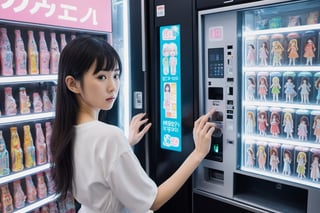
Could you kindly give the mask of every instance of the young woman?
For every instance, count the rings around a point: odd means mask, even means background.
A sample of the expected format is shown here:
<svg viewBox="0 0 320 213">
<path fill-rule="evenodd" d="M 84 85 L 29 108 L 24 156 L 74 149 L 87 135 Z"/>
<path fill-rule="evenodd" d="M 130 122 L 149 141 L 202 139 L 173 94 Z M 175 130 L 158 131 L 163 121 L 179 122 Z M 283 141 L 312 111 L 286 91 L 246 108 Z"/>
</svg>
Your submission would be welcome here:
<svg viewBox="0 0 320 213">
<path fill-rule="evenodd" d="M 53 129 L 51 147 L 53 158 L 53 179 L 56 186 L 56 190 L 63 198 L 69 190 L 81 205 L 79 212 L 84 213 L 102 212 L 116 213 L 120 212 L 143 213 L 149 210 L 157 210 L 171 198 L 181 187 L 208 153 L 210 148 L 211 136 L 215 128 L 215 124 L 208 121 L 214 110 L 202 116 L 194 123 L 193 136 L 195 144 L 195 148 L 176 172 L 158 187 L 146 174 L 129 145 L 139 141 L 151 126 L 144 114 L 139 114 L 134 117 L 130 125 L 132 130 L 129 136 L 129 143 L 122 130 L 117 127 L 98 121 L 98 114 L 100 110 L 107 110 L 111 109 L 118 94 L 120 84 L 121 62 L 117 53 L 106 41 L 98 38 L 83 36 L 70 41 L 62 51 L 60 59 L 57 90 L 56 113 Z M 139 129 L 142 125 L 146 125 L 140 132 Z"/>
</svg>

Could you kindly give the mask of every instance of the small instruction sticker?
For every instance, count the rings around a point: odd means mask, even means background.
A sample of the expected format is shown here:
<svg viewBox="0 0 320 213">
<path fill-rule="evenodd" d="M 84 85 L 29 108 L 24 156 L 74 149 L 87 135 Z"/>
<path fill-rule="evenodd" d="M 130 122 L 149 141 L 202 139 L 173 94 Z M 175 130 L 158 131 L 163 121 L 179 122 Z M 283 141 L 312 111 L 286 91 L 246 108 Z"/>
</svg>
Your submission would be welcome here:
<svg viewBox="0 0 320 213">
<path fill-rule="evenodd" d="M 165 15 L 165 5 L 158 5 L 156 8 L 156 16 L 159 17 L 164 17 Z"/>
</svg>

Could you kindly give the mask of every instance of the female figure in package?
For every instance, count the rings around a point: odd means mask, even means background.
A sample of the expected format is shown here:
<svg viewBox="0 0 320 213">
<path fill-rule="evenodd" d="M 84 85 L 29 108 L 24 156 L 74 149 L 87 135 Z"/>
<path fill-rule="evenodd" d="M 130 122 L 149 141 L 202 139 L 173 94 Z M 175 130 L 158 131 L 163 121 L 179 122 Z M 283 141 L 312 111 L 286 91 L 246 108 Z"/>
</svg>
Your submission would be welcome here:
<svg viewBox="0 0 320 213">
<path fill-rule="evenodd" d="M 258 163 L 259 169 L 261 169 L 265 170 L 265 167 L 267 155 L 265 150 L 265 146 L 261 145 L 259 145 L 257 153 Z"/>
<path fill-rule="evenodd" d="M 253 101 L 254 100 L 255 90 L 256 87 L 254 79 L 251 77 L 249 77 L 247 81 L 247 99 L 251 101 Z"/>
<path fill-rule="evenodd" d="M 285 91 L 284 91 L 286 95 L 286 102 L 292 103 L 293 101 L 293 99 L 296 95 L 297 94 L 294 88 L 295 88 L 295 83 L 294 85 L 292 77 L 288 77 L 287 82 L 286 82 L 284 87 L 285 89 Z"/>
<path fill-rule="evenodd" d="M 279 126 L 280 122 L 279 113 L 275 112 L 272 112 L 270 120 L 270 133 L 274 136 L 278 136 L 280 132 L 280 130 Z"/>
<path fill-rule="evenodd" d="M 291 174 L 291 153 L 288 151 L 284 151 L 283 162 L 283 170 L 282 174 L 285 175 L 290 176 Z"/>
<path fill-rule="evenodd" d="M 298 44 L 297 39 L 291 39 L 289 42 L 289 46 L 287 52 L 288 50 L 289 65 L 295 65 L 295 62 L 298 57 L 299 57 L 298 52 Z"/>
<path fill-rule="evenodd" d="M 320 171 L 319 167 L 320 169 L 319 156 L 317 155 L 316 154 L 313 158 L 311 165 L 311 171 L 310 176 L 312 180 L 312 181 L 316 181 L 317 182 L 320 177 Z"/>
<path fill-rule="evenodd" d="M 287 137 L 285 138 L 290 139 L 288 138 L 292 139 L 293 137 L 293 123 L 292 114 L 290 112 L 286 112 L 284 115 L 283 123 L 284 131 L 287 135 Z"/>
<path fill-rule="evenodd" d="M 298 90 L 302 90 L 300 91 L 301 99 L 301 103 L 306 104 L 304 103 L 309 103 L 309 94 L 311 91 L 311 85 L 309 83 L 307 78 L 303 78 L 301 84 L 298 88 Z"/>
<path fill-rule="evenodd" d="M 268 84 L 265 76 L 261 76 L 263 77 L 260 77 L 259 82 L 258 92 L 260 96 L 260 100 L 262 101 L 266 101 L 266 97 L 268 90 Z"/>
<path fill-rule="evenodd" d="M 317 91 L 316 102 L 318 105 L 320 102 L 320 78 L 318 79 L 317 79 L 315 83 L 315 87 Z"/>
<path fill-rule="evenodd" d="M 279 77 L 276 77 L 276 76 L 272 78 L 272 83 L 270 87 L 271 88 L 271 92 L 273 96 L 273 101 L 278 101 L 279 99 L 279 97 L 281 86 L 279 82 Z"/>
<path fill-rule="evenodd" d="M 249 44 L 248 47 L 248 51 L 247 58 L 248 64 L 252 66 L 255 65 L 256 59 L 255 60 L 256 55 L 256 51 L 254 46 L 253 44 Z"/>
<path fill-rule="evenodd" d="M 307 177 L 305 176 L 306 166 L 307 161 L 306 154 L 306 153 L 301 151 L 301 152 L 298 153 L 297 158 L 297 169 L 296 169 L 298 176 L 298 178 L 302 178 L 300 179 Z"/>
<path fill-rule="evenodd" d="M 259 52 L 259 55 L 261 62 L 260 64 L 263 66 L 267 66 L 268 65 L 267 62 L 269 51 L 268 47 L 267 42 L 264 41 L 261 45 Z"/>
<path fill-rule="evenodd" d="M 313 40 L 310 37 L 308 40 L 307 38 L 307 43 L 305 44 L 304 51 L 304 56 L 306 59 L 306 65 L 312 65 L 313 61 L 313 59 L 315 56 L 316 47 Z"/>
<path fill-rule="evenodd" d="M 246 125 L 246 130 L 248 134 L 253 134 L 254 129 L 255 125 L 255 120 L 254 113 L 251 111 L 250 110 L 247 114 Z"/>
<path fill-rule="evenodd" d="M 254 152 L 252 147 L 250 146 L 247 150 L 247 166 L 251 168 L 254 166 L 255 160 Z"/>
<path fill-rule="evenodd" d="M 313 127 L 314 131 L 314 134 L 316 138 L 315 142 L 318 143 L 320 143 L 320 115 L 318 115 L 314 117 Z"/>
<path fill-rule="evenodd" d="M 282 64 L 281 65 L 282 56 L 284 49 L 280 41 L 274 41 L 273 40 L 272 45 L 271 53 L 273 53 L 273 66 L 281 66 Z"/>
<path fill-rule="evenodd" d="M 298 132 L 297 132 L 299 140 L 303 141 L 307 140 L 308 128 L 308 118 L 306 116 L 302 116 L 300 119 L 298 127 Z"/>
<path fill-rule="evenodd" d="M 265 136 L 266 134 L 267 126 L 269 125 L 267 121 L 267 113 L 265 112 L 261 112 L 259 113 L 258 122 L 258 126 L 260 135 L 261 135 Z"/>
<path fill-rule="evenodd" d="M 274 148 L 272 148 L 270 154 L 271 154 L 270 156 L 270 160 L 271 172 L 276 172 L 277 174 L 278 170 L 278 166 L 280 161 L 279 162 L 278 151 Z"/>
</svg>

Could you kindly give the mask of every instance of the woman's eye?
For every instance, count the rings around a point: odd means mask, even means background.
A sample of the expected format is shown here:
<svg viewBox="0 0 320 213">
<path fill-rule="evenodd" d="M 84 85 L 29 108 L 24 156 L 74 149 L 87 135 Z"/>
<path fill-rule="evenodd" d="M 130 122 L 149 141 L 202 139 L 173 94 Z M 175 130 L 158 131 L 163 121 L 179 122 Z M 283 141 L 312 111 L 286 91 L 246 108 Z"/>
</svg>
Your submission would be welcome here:
<svg viewBox="0 0 320 213">
<path fill-rule="evenodd" d="M 108 78 L 104 75 L 100 75 L 99 77 L 98 75 L 98 79 L 103 80 L 107 79 Z"/>
<path fill-rule="evenodd" d="M 114 79 L 120 79 L 120 74 L 115 74 L 114 77 Z"/>
</svg>

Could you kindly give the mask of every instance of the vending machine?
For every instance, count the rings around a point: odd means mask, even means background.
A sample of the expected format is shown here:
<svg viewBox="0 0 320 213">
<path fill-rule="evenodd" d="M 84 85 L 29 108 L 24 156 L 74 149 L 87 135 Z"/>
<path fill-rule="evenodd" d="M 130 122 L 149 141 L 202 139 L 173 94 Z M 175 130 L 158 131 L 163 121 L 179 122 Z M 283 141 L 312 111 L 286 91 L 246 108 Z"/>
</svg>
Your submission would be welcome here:
<svg viewBox="0 0 320 213">
<path fill-rule="evenodd" d="M 212 137 L 211 151 L 194 174 L 194 212 L 202 212 L 204 207 L 215 209 L 218 203 L 223 203 L 244 212 L 305 212 L 312 213 L 319 212 L 320 182 L 320 83 L 320 2 L 315 0 L 303 1 L 279 1 L 267 0 L 222 7 L 198 9 L 199 54 L 200 96 L 200 115 L 213 108 L 217 110 L 210 120 L 217 123 L 217 130 Z"/>
</svg>

